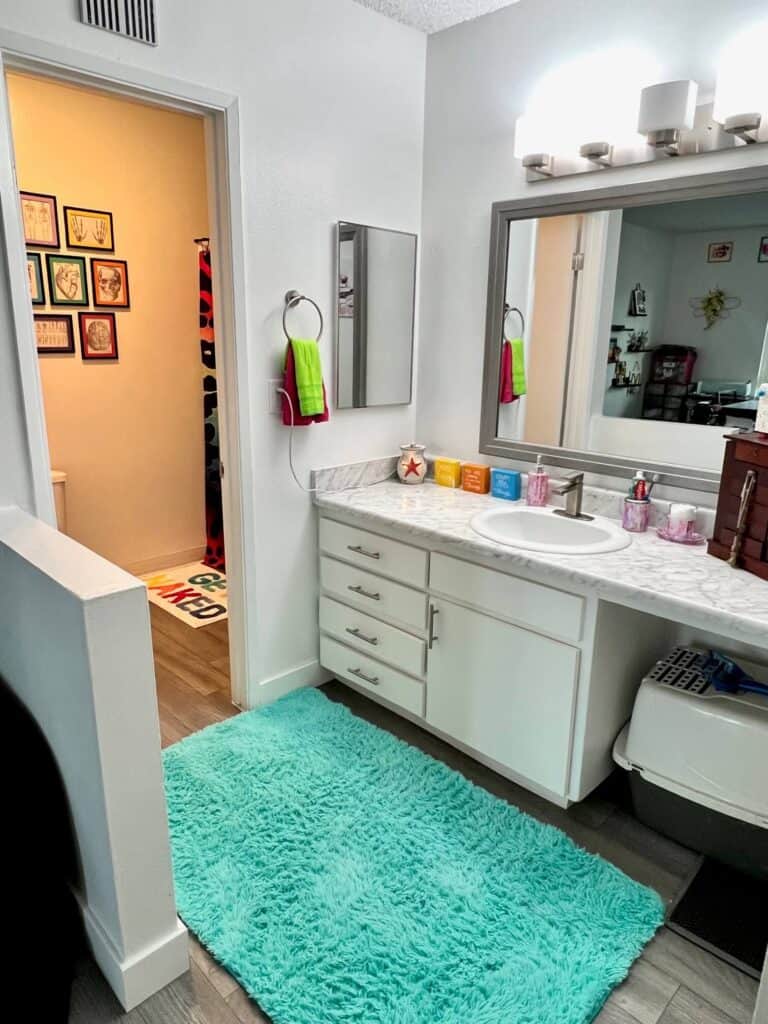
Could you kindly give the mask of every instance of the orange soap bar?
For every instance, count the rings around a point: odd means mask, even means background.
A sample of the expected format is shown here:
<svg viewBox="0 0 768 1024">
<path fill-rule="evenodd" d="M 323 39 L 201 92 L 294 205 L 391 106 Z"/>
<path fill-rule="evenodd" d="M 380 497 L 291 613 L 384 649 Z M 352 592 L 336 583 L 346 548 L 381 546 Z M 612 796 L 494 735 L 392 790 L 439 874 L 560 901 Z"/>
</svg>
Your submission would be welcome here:
<svg viewBox="0 0 768 1024">
<path fill-rule="evenodd" d="M 484 494 L 490 492 L 490 467 L 484 465 L 465 463 L 462 468 L 462 488 L 467 491 Z"/>
</svg>

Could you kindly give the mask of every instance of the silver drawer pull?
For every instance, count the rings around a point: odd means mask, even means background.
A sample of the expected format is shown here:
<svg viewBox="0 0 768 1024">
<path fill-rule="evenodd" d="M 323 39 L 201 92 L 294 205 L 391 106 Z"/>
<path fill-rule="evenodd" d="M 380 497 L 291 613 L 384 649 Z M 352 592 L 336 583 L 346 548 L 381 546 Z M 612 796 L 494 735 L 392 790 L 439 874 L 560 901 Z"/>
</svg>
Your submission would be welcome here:
<svg viewBox="0 0 768 1024">
<path fill-rule="evenodd" d="M 381 601 L 381 593 L 366 591 L 361 585 L 349 585 L 347 589 L 359 595 L 372 600 Z"/>
<path fill-rule="evenodd" d="M 369 676 L 360 669 L 358 668 L 348 668 L 348 672 L 353 675 L 372 685 L 376 686 L 380 685 L 380 681 L 379 677 Z"/>
<path fill-rule="evenodd" d="M 379 560 L 382 555 L 378 552 L 370 551 L 359 545 L 348 545 L 347 549 L 352 552 L 359 554 L 372 559 Z"/>
<path fill-rule="evenodd" d="M 352 636 L 369 644 L 375 646 L 379 644 L 378 638 L 376 637 L 369 636 L 361 632 L 359 628 L 355 627 L 353 628 L 347 627 L 346 632 Z"/>
</svg>

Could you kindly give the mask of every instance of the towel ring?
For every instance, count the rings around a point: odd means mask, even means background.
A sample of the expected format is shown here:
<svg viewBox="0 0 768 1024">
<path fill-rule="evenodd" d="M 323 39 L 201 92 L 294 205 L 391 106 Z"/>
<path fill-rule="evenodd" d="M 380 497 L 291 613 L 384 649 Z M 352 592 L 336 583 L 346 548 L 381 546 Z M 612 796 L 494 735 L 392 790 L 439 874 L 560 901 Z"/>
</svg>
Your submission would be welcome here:
<svg viewBox="0 0 768 1024">
<path fill-rule="evenodd" d="M 511 313 L 515 313 L 518 315 L 521 325 L 521 336 L 525 336 L 525 320 L 520 308 L 513 306 L 505 305 L 505 313 L 503 321 L 503 327 L 502 332 L 505 340 L 511 340 L 507 338 L 506 327 L 507 320 Z"/>
<path fill-rule="evenodd" d="M 319 330 L 315 341 L 319 342 L 322 336 L 324 327 L 324 321 L 322 313 L 317 303 L 312 299 L 302 294 L 295 290 L 289 290 L 285 296 L 285 303 L 282 320 L 284 333 L 289 341 L 293 340 L 287 329 L 287 314 L 289 310 L 296 307 L 303 301 L 307 302 L 315 308 L 319 318 Z"/>
</svg>

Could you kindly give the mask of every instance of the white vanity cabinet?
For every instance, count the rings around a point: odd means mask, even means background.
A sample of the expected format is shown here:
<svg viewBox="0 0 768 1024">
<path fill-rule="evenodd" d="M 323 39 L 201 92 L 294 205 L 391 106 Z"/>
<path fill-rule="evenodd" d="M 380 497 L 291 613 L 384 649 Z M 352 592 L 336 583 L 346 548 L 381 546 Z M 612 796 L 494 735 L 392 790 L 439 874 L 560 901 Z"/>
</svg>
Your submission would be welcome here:
<svg viewBox="0 0 768 1024">
<path fill-rule="evenodd" d="M 664 621 L 581 593 L 544 584 L 498 562 L 490 566 L 396 537 L 396 527 L 368 531 L 322 513 L 320 520 L 320 658 L 322 666 L 343 681 L 423 726 L 501 773 L 563 806 L 583 798 L 612 771 L 611 744 L 629 716 L 642 675 L 667 649 L 669 635 Z"/>
<path fill-rule="evenodd" d="M 567 793 L 573 719 L 578 678 L 579 650 L 437 597 L 433 601 L 434 635 L 428 657 L 426 720 L 429 725 L 546 790 L 563 795 Z"/>
</svg>

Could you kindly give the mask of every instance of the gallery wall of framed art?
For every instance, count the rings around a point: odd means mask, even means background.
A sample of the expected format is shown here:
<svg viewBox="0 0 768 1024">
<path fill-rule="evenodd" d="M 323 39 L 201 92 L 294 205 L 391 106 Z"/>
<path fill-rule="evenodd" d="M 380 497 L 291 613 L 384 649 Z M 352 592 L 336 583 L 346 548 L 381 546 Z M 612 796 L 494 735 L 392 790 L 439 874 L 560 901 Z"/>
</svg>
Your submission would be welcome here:
<svg viewBox="0 0 768 1024">
<path fill-rule="evenodd" d="M 78 541 L 127 569 L 156 558 L 205 549 L 205 423 L 201 352 L 199 248 L 194 239 L 210 234 L 204 122 L 195 116 L 12 71 L 8 79 L 18 184 L 26 192 L 27 262 L 35 327 L 51 465 L 67 474 L 67 531 Z"/>
</svg>

